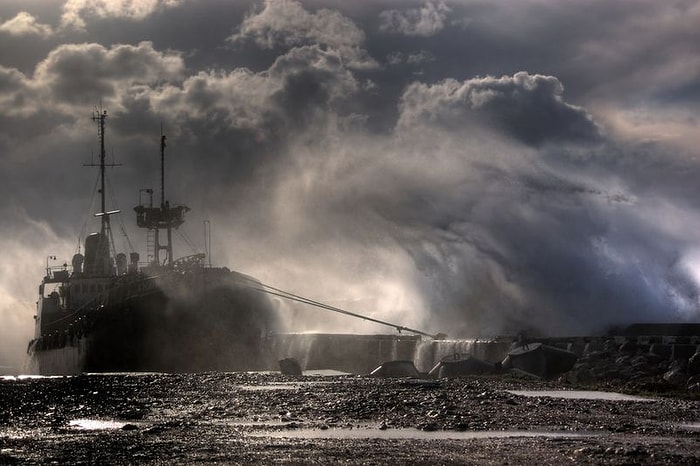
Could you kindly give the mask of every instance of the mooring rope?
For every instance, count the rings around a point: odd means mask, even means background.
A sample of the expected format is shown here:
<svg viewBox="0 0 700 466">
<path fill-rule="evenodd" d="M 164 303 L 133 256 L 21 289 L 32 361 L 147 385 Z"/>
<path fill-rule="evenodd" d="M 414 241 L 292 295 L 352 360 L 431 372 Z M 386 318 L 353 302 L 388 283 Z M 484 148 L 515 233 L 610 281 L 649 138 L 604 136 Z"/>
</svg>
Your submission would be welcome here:
<svg viewBox="0 0 700 466">
<path fill-rule="evenodd" d="M 341 314 L 369 321 L 394 328 L 400 333 L 403 331 L 432 338 L 437 338 L 438 336 L 419 330 L 374 318 L 353 312 L 294 294 L 266 284 L 250 278 L 243 277 L 252 283 L 252 285 L 246 285 L 247 288 L 293 301 L 298 302 Z"/>
</svg>

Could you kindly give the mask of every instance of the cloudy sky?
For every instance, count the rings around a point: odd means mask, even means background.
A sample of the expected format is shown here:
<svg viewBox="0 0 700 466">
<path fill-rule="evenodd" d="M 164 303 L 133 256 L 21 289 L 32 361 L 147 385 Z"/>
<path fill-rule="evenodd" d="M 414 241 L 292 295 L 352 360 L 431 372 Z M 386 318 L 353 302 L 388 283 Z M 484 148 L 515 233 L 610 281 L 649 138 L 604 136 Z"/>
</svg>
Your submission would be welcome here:
<svg viewBox="0 0 700 466">
<path fill-rule="evenodd" d="M 698 321 L 700 308 L 700 2 L 683 0 L 597 1 L 504 0 L 258 1 L 188 0 L 4 0 L 0 5 L 0 242 L 4 257 L 0 265 L 0 363 L 16 364 L 32 334 L 35 294 L 49 255 L 69 262 L 83 236 L 98 227 L 92 218 L 96 171 L 86 167 L 97 155 L 97 129 L 89 117 L 100 104 L 107 112 L 108 157 L 121 165 L 110 170 L 110 207 L 125 212 L 113 228 L 117 250 L 136 248 L 145 256 L 144 232 L 137 229 L 132 214 L 142 188 L 158 188 L 158 146 L 161 123 L 168 137 L 168 198 L 193 208 L 176 244 L 180 256 L 204 249 L 203 221 L 212 221 L 213 262 L 257 276 L 264 282 L 361 313 L 452 336 L 492 335 L 526 330 L 548 334 L 584 334 L 635 321 Z M 342 318 L 281 305 L 292 330 L 384 331 Z"/>
</svg>

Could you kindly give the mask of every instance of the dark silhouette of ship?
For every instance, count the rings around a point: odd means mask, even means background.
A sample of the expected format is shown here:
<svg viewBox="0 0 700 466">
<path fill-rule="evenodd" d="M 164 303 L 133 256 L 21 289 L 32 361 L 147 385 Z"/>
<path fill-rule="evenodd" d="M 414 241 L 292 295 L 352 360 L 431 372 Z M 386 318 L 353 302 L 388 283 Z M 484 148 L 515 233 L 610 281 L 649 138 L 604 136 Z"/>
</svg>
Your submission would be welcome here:
<svg viewBox="0 0 700 466">
<path fill-rule="evenodd" d="M 28 345 L 29 371 L 43 375 L 91 372 L 154 371 L 163 372 L 189 372 L 215 370 L 251 370 L 269 368 L 271 361 L 264 341 L 275 328 L 277 319 L 267 294 L 259 292 L 260 283 L 252 277 L 208 264 L 206 255 L 200 253 L 177 259 L 173 256 L 172 233 L 184 223 L 188 206 L 170 205 L 165 196 L 165 136 L 161 134 L 161 201 L 159 206 L 153 206 L 153 190 L 145 190 L 149 201 L 135 207 L 137 226 L 147 230 L 148 260 L 143 264 L 138 253 L 115 253 L 111 238 L 110 217 L 120 211 L 106 211 L 105 170 L 112 165 L 105 161 L 105 129 L 106 111 L 97 111 L 93 118 L 97 124 L 100 149 L 99 171 L 100 179 L 101 211 L 95 214 L 101 221 L 100 231 L 87 236 L 84 243 L 84 255 L 79 252 L 73 256 L 71 266 L 48 267 L 39 288 L 34 338 Z"/>
</svg>

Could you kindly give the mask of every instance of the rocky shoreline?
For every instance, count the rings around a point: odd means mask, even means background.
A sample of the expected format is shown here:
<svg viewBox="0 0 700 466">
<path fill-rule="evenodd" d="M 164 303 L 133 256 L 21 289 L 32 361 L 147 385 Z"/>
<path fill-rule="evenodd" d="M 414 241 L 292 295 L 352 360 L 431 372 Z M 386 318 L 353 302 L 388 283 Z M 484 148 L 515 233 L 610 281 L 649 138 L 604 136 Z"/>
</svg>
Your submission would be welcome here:
<svg viewBox="0 0 700 466">
<path fill-rule="evenodd" d="M 700 392 L 700 353 L 696 352 L 688 357 L 679 356 L 673 357 L 670 352 L 662 351 L 659 346 L 638 345 L 632 342 L 626 342 L 619 345 L 613 340 L 609 340 L 605 344 L 603 349 L 586 352 L 579 358 L 571 370 L 562 377 L 566 380 L 573 383 L 588 384 L 596 384 L 610 382 L 617 382 L 626 385 L 637 386 L 642 390 L 661 392 L 686 389 L 693 392 Z"/>
<path fill-rule="evenodd" d="M 0 403 L 5 407 L 0 415 L 0 464 L 88 463 L 117 464 L 250 464 L 254 463 L 309 464 L 630 464 L 700 464 L 700 394 L 667 383 L 605 378 L 592 383 L 570 382 L 571 372 L 551 381 L 508 374 L 428 380 L 341 375 L 289 377 L 270 373 L 135 374 L 115 374 L 33 379 L 7 378 L 0 381 Z M 566 398 L 540 390 L 611 390 L 642 395 L 643 401 Z M 535 390 L 534 396 L 519 395 L 515 390 Z"/>
</svg>

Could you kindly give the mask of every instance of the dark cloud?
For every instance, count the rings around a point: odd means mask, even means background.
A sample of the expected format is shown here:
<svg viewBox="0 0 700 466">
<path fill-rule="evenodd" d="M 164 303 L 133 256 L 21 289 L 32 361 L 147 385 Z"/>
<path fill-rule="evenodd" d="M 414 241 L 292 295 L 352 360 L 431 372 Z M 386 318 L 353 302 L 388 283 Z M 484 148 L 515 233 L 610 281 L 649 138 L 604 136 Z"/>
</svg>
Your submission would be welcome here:
<svg viewBox="0 0 700 466">
<path fill-rule="evenodd" d="M 347 46 L 352 47 L 360 45 L 364 40 L 364 32 L 338 11 L 323 9 L 313 12 L 306 10 L 301 3 L 294 1 L 283 1 L 267 0 L 261 10 L 246 17 L 240 27 L 240 32 L 228 38 L 233 42 L 249 39 L 264 48 L 274 48 L 279 45 L 285 45 L 291 47 L 300 45 L 319 44 L 337 47 Z"/>
<path fill-rule="evenodd" d="M 21 116 L 32 112 L 33 105 L 32 104 L 35 100 L 30 84 L 27 79 L 22 73 L 15 69 L 0 66 L 0 107 L 6 116 Z"/>
<path fill-rule="evenodd" d="M 307 45 L 317 45 L 333 49 L 345 62 L 346 66 L 353 68 L 372 68 L 376 66 L 375 62 L 361 47 L 365 39 L 365 33 L 350 20 L 337 11 L 326 9 L 320 9 L 315 12 L 307 11 L 300 2 L 268 0 L 261 11 L 247 16 L 241 25 L 239 32 L 228 38 L 233 44 L 251 41 L 263 49 L 272 49 L 289 48 Z"/>
<path fill-rule="evenodd" d="M 137 46 L 125 45 L 116 45 L 109 49 L 97 44 L 79 44 L 63 45 L 56 49 L 44 60 L 38 64 L 34 77 L 37 85 L 45 88 L 57 104 L 65 103 L 85 105 L 102 100 L 117 103 L 124 93 L 130 92 L 140 85 L 154 85 L 161 81 L 177 79 L 183 71 L 183 63 L 180 54 L 155 52 L 150 42 L 141 42 Z"/>
<path fill-rule="evenodd" d="M 416 119 L 453 129 L 476 123 L 503 129 L 509 135 L 527 144 L 538 145 L 551 141 L 565 141 L 582 142 L 600 140 L 599 131 L 589 114 L 584 109 L 567 104 L 562 98 L 563 86 L 555 76 L 530 75 L 526 72 L 519 72 L 512 76 L 476 78 L 462 82 L 448 80 L 431 86 L 420 83 L 411 84 L 401 98 L 399 126 L 414 124 Z"/>
<path fill-rule="evenodd" d="M 117 2 L 73 0 L 46 6 L 41 2 L 5 2 L 0 7 L 5 40 L 0 41 L 0 197 L 0 245 L 9 253 L 0 270 L 0 311 L 6 323 L 0 362 L 22 353 L 31 329 L 35 287 L 49 254 L 69 258 L 82 235 L 92 228 L 90 202 L 95 170 L 81 167 L 96 153 L 96 129 L 89 115 L 101 102 L 109 113 L 107 132 L 109 155 L 122 164 L 108 173 L 133 244 L 143 252 L 146 243 L 129 214 L 141 188 L 158 187 L 158 139 L 162 125 L 168 136 L 168 197 L 192 206 L 185 229 L 196 240 L 203 219 L 213 221 L 215 262 L 259 277 L 266 282 L 380 318 L 457 336 L 531 331 L 585 334 L 632 321 L 696 321 L 699 312 L 700 248 L 693 233 L 700 227 L 697 110 L 697 2 L 673 1 L 558 3 L 535 1 L 268 1 L 264 2 L 182 1 Z M 288 309 L 295 329 L 379 331 L 362 324 Z M 121 228 L 114 227 L 117 245 L 125 243 Z M 189 253 L 183 240 L 177 250 Z"/>
<path fill-rule="evenodd" d="M 399 33 L 411 36 L 430 36 L 439 32 L 445 27 L 449 14 L 451 10 L 444 1 L 427 1 L 419 8 L 410 8 L 402 10 L 395 9 L 382 11 L 379 16 L 382 22 L 379 29 L 384 32 L 395 33 Z"/>
</svg>

